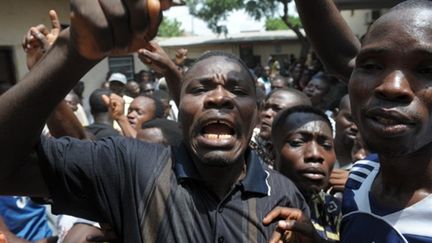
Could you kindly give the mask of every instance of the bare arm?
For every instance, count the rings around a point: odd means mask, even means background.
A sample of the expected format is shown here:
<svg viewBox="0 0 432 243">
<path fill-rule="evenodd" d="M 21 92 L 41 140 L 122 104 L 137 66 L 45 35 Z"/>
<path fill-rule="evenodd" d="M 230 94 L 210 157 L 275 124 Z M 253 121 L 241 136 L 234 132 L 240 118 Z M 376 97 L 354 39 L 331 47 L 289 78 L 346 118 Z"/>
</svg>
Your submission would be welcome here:
<svg viewBox="0 0 432 243">
<path fill-rule="evenodd" d="M 57 137 L 68 136 L 80 139 L 88 139 L 87 135 L 83 127 L 78 119 L 71 109 L 63 99 L 56 107 L 50 116 L 47 121 L 47 125 L 50 130 L 50 132 L 53 137 Z"/>
<path fill-rule="evenodd" d="M 110 54 L 124 54 L 135 51 L 144 47 L 148 40 L 154 37 L 154 29 L 149 27 L 155 25 L 155 20 L 147 20 L 146 15 L 149 11 L 149 6 L 144 4 L 138 4 L 133 0 L 116 1 L 109 4 L 104 1 L 71 0 L 71 26 L 69 31 L 62 32 L 52 47 L 48 52 L 19 83 L 0 97 L 0 142 L 1 146 L 0 181 L 14 178 L 18 174 L 32 174 L 32 177 L 25 177 L 29 184 L 38 184 L 38 187 L 28 188 L 10 183 L 0 183 L 0 193 L 8 192 L 13 194 L 21 190 L 23 195 L 49 196 L 46 185 L 44 186 L 42 174 L 35 160 L 27 159 L 32 152 L 39 139 L 40 133 L 45 121 L 52 111 L 79 79 L 99 61 Z M 160 12 L 160 7 L 155 9 Z"/>
<path fill-rule="evenodd" d="M 105 95 L 102 96 L 103 101 L 104 101 L 108 108 L 111 116 L 117 122 L 121 129 L 124 136 L 127 137 L 136 138 L 137 134 L 137 132 L 130 124 L 127 117 L 124 114 L 125 102 L 123 98 L 118 95 L 113 93 L 109 97 Z"/>
<path fill-rule="evenodd" d="M 295 0 L 302 23 L 309 39 L 314 49 L 329 73 L 334 75 L 345 81 L 348 81 L 352 71 L 353 65 L 353 60 L 359 52 L 360 46 L 360 42 L 353 33 L 340 14 L 338 9 L 334 4 L 333 0 Z"/>
<path fill-rule="evenodd" d="M 182 74 L 179 67 L 173 62 L 165 51 L 155 42 L 150 42 L 151 51 L 144 49 L 138 50 L 138 56 L 142 62 L 148 65 L 157 72 L 161 74 L 165 77 L 170 95 L 177 105 L 179 105 L 180 93 Z"/>
<path fill-rule="evenodd" d="M 60 34 L 61 26 L 56 11 L 50 9 L 49 14 L 51 20 L 52 28 L 49 30 L 45 25 L 38 25 L 29 29 L 24 37 L 22 46 L 26 54 L 27 66 L 30 71 L 36 63 L 38 63 L 43 56 L 51 47 Z M 67 105 L 63 99 L 56 107 L 48 119 L 47 124 L 51 134 L 54 137 L 69 136 L 81 139 L 87 138 L 85 131 L 81 124 L 71 109 Z"/>
</svg>

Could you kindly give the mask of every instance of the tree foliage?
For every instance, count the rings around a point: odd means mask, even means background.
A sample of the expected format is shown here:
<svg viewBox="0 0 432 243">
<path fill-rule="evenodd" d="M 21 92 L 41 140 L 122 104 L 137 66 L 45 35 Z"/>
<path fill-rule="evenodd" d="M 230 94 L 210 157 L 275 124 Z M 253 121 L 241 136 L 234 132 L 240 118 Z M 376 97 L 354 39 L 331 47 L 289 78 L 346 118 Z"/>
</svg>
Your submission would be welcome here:
<svg viewBox="0 0 432 243">
<path fill-rule="evenodd" d="M 220 24 L 221 21 L 225 20 L 231 12 L 238 10 L 243 9 L 251 16 L 255 19 L 259 20 L 264 17 L 270 16 L 276 12 L 277 5 L 280 0 L 186 0 L 189 7 L 191 14 L 205 21 L 210 29 L 214 32 L 220 34 L 227 27 Z"/>
<path fill-rule="evenodd" d="M 289 13 L 288 8 L 288 4 L 293 0 L 186 0 L 192 15 L 201 19 L 206 22 L 209 28 L 214 32 L 220 34 L 227 31 L 227 27 L 220 23 L 225 20 L 231 12 L 243 9 L 248 14 L 256 20 L 259 20 L 263 18 L 275 18 L 277 10 L 283 9 L 282 14 L 278 17 L 285 23 L 287 27 L 295 32 L 299 39 L 304 44 L 301 52 L 301 56 L 306 56 L 308 48 L 308 42 L 305 36 L 300 30 L 300 26 L 298 18 L 292 18 Z M 240 22 L 235 24 L 241 24 Z"/>
<path fill-rule="evenodd" d="M 289 29 L 289 28 L 285 22 L 280 18 L 267 18 L 265 24 L 265 28 L 267 31 L 278 30 L 285 30 Z M 289 16 L 289 21 L 295 26 L 300 26 L 301 28 L 301 23 L 299 17 Z"/>
<path fill-rule="evenodd" d="M 181 28 L 181 22 L 180 22 L 176 19 L 171 20 L 171 19 L 164 17 L 159 27 L 158 36 L 161 37 L 174 37 L 183 35 L 183 31 L 184 32 Z"/>
</svg>

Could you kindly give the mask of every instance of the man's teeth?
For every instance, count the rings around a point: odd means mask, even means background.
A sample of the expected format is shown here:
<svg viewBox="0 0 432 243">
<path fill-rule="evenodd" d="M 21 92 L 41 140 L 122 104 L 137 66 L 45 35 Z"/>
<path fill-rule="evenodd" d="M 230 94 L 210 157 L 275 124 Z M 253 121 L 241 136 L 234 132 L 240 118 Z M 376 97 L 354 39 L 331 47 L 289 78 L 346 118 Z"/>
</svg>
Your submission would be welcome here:
<svg viewBox="0 0 432 243">
<path fill-rule="evenodd" d="M 209 139 L 228 139 L 232 137 L 232 135 L 228 134 L 204 134 L 204 138 L 205 137 Z"/>
<path fill-rule="evenodd" d="M 392 119 L 389 119 L 381 117 L 377 117 L 377 121 L 382 124 L 387 125 L 394 125 L 401 124 L 401 123 L 396 121 Z"/>
</svg>

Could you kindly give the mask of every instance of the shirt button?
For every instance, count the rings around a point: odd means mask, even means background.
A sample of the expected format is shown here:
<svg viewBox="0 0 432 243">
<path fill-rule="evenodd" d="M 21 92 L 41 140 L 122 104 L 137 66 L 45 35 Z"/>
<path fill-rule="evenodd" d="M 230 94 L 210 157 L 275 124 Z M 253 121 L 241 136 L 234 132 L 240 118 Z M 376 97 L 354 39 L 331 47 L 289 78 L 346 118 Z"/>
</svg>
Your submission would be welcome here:
<svg viewBox="0 0 432 243">
<path fill-rule="evenodd" d="M 224 242 L 224 237 L 222 236 L 218 238 L 218 242 L 220 243 Z"/>
<path fill-rule="evenodd" d="M 222 213 L 224 209 L 222 208 L 224 207 L 220 207 L 218 210 L 219 213 Z"/>
</svg>

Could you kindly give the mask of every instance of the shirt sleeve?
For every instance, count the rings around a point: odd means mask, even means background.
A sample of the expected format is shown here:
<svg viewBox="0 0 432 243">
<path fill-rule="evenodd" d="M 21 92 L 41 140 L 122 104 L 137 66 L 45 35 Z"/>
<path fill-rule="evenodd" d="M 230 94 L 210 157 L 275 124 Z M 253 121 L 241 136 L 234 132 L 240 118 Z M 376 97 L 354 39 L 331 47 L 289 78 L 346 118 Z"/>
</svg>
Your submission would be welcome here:
<svg viewBox="0 0 432 243">
<path fill-rule="evenodd" d="M 142 191 L 139 187 L 146 184 L 151 176 L 154 167 L 163 152 L 160 147 L 135 140 L 122 137 L 112 137 L 96 141 L 83 141 L 67 137 L 58 139 L 48 138 L 42 138 L 38 148 L 38 154 L 45 180 L 50 191 L 53 212 L 57 214 L 67 214 L 99 222 L 112 222 L 120 219 L 120 212 L 126 209 L 129 205 L 133 205 L 132 199 L 140 197 L 136 193 Z M 136 182 L 139 177 L 139 183 Z"/>
</svg>

